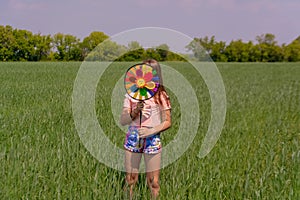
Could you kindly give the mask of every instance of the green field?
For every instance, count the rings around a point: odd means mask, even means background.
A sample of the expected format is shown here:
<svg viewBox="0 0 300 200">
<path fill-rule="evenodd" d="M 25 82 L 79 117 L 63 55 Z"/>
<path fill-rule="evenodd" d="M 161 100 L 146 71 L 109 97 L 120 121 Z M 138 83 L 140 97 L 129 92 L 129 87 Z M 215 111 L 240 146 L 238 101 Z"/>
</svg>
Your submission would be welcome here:
<svg viewBox="0 0 300 200">
<path fill-rule="evenodd" d="M 201 114 L 201 118 L 197 135 L 193 143 L 185 154 L 172 164 L 161 170 L 161 199 L 300 199 L 300 63 L 217 63 L 225 85 L 227 98 L 227 111 L 226 120 L 221 137 L 209 155 L 202 159 L 197 157 L 210 120 L 210 101 L 208 91 L 202 79 L 189 65 L 182 63 L 168 63 L 187 77 L 197 94 Z M 64 63 L 60 62 L 48 63 L 33 63 L 0 63 L 0 86 L 1 90 L 0 109 L 0 199 L 123 199 L 124 173 L 107 167 L 92 156 L 82 143 L 75 128 L 72 112 L 72 93 L 74 80 L 81 63 Z M 96 98 L 96 109 L 98 118 L 110 139 L 121 148 L 124 134 L 115 123 L 109 110 L 110 93 L 115 83 L 130 64 L 118 63 L 108 68 L 100 82 Z M 174 94 L 169 90 L 173 108 L 172 113 L 173 126 L 162 135 L 165 144 L 172 140 L 178 128 L 180 119 L 179 106 Z M 141 174 L 137 187 L 135 199 L 150 199 L 145 180 L 145 175 Z M 107 87 L 103 89 L 101 83 L 107 83 Z"/>
</svg>

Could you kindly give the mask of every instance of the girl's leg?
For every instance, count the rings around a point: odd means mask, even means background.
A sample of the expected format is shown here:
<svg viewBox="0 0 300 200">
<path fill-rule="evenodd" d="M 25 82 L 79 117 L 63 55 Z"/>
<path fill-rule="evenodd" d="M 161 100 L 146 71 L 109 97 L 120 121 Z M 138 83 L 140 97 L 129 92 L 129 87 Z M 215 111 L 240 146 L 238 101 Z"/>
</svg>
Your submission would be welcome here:
<svg viewBox="0 0 300 200">
<path fill-rule="evenodd" d="M 138 180 L 138 175 L 140 162 L 142 155 L 141 153 L 135 153 L 125 150 L 125 162 L 126 176 L 125 181 L 126 179 L 126 185 L 128 185 L 130 188 L 130 193 L 129 191 L 130 199 L 132 199 L 133 193 L 133 188 L 136 183 Z M 127 190 L 127 186 L 124 187 L 126 187 L 125 189 Z"/>
<path fill-rule="evenodd" d="M 147 173 L 146 171 L 147 180 L 147 184 L 151 191 L 151 195 L 153 199 L 156 199 L 158 197 L 160 188 L 159 181 L 160 169 L 161 157 L 161 153 L 157 153 L 159 154 L 144 154 L 145 161 L 146 167 Z"/>
</svg>

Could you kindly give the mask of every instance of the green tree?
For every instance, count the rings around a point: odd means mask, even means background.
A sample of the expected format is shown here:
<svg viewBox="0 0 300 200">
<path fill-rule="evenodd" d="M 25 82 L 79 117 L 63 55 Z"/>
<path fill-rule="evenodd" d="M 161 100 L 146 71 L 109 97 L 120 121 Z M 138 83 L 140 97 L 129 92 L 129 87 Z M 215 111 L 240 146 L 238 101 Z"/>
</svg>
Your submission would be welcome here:
<svg viewBox="0 0 300 200">
<path fill-rule="evenodd" d="M 78 61 L 83 59 L 81 50 L 80 45 L 80 41 L 77 37 L 67 34 L 58 33 L 54 35 L 52 39 L 52 45 L 54 49 L 55 53 L 55 58 L 58 60 L 64 61 L 68 61 L 73 60 Z"/>
<path fill-rule="evenodd" d="M 229 45 L 226 48 L 225 53 L 228 61 L 231 62 L 247 62 L 251 60 L 252 59 L 251 57 L 253 54 L 253 45 L 252 41 L 247 42 L 249 43 L 245 43 L 240 39 L 236 41 L 231 41 Z"/>
<path fill-rule="evenodd" d="M 155 49 L 159 55 L 160 59 L 159 61 L 166 61 L 169 53 L 170 53 L 170 49 L 168 45 L 166 44 L 162 44 L 156 47 L 155 48 Z"/>
<path fill-rule="evenodd" d="M 185 55 L 177 53 L 175 53 L 171 51 L 169 51 L 167 56 L 166 61 L 185 61 L 189 59 L 189 55 Z"/>
<path fill-rule="evenodd" d="M 298 39 L 297 39 L 293 41 L 293 42 L 286 46 L 283 46 L 284 54 L 284 60 L 287 61 L 291 62 L 300 61 L 300 36 L 298 41 Z"/>
<path fill-rule="evenodd" d="M 116 60 L 121 61 L 142 61 L 144 59 L 145 55 L 145 51 L 141 45 L 136 41 L 133 41 L 128 44 L 128 48 L 126 48 L 126 52 L 127 51 L 124 55 L 121 56 Z"/>
<path fill-rule="evenodd" d="M 166 44 L 162 44 L 156 47 L 155 48 L 155 49 L 159 55 L 161 60 L 159 61 L 186 61 L 186 55 L 180 54 L 181 53 L 176 53 L 171 51 L 169 46 Z"/>
<path fill-rule="evenodd" d="M 119 59 L 126 51 L 126 47 L 122 45 L 117 44 L 117 43 L 110 40 L 105 40 L 105 41 L 100 44 L 102 45 L 98 45 L 93 51 L 89 53 L 85 59 L 87 61 L 113 61 Z"/>
<path fill-rule="evenodd" d="M 13 28 L 10 26 L 0 26 L 0 60 L 2 61 L 6 61 L 13 60 L 14 52 L 12 47 L 15 46 L 16 41 L 15 40 L 13 33 Z"/>
<path fill-rule="evenodd" d="M 54 53 L 55 51 L 54 55 L 55 59 L 60 60 L 64 60 L 66 55 L 66 51 L 64 39 L 64 34 L 60 33 L 58 33 L 54 35 L 52 39 L 52 46 L 54 49 Z"/>
<path fill-rule="evenodd" d="M 280 48 L 277 44 L 277 42 L 275 39 L 275 35 L 268 33 L 256 37 L 256 41 L 259 43 L 256 45 L 260 53 L 260 59 L 257 61 L 267 62 L 283 61 L 283 53 L 281 47 Z"/>
<path fill-rule="evenodd" d="M 210 61 L 210 55 L 212 51 L 212 46 L 215 42 L 215 37 L 213 36 L 209 39 L 207 36 L 203 38 L 194 38 L 192 42 L 189 43 L 186 47 L 188 51 L 192 51 L 195 58 L 199 60 L 200 61 Z"/>
<path fill-rule="evenodd" d="M 26 30 L 22 30 L 14 29 L 13 31 L 13 35 L 15 39 L 15 43 L 12 47 L 14 53 L 13 60 L 16 61 L 32 61 L 33 59 L 35 50 L 34 45 L 34 37 L 32 32 Z"/>
<path fill-rule="evenodd" d="M 82 52 L 82 56 L 85 57 L 96 47 L 101 43 L 107 39 L 109 38 L 109 36 L 102 32 L 95 31 L 91 33 L 90 34 L 90 35 L 84 38 L 81 44 Z"/>
<path fill-rule="evenodd" d="M 136 41 L 131 41 L 128 45 L 128 49 L 131 51 L 139 49 L 143 49 L 142 45 L 138 43 L 140 42 Z"/>
<path fill-rule="evenodd" d="M 51 36 L 49 35 L 44 36 L 40 34 L 37 34 L 33 36 L 34 46 L 34 53 L 32 59 L 32 60 L 37 61 L 43 60 L 47 60 L 51 51 Z"/>
<path fill-rule="evenodd" d="M 146 48 L 145 55 L 146 60 L 147 58 L 151 58 L 157 60 L 157 61 L 161 61 L 162 59 L 160 55 L 156 50 L 155 48 L 148 48 L 147 50 Z"/>
<path fill-rule="evenodd" d="M 211 43 L 211 49 L 210 56 L 213 61 L 220 62 L 226 62 L 227 60 L 227 58 L 225 54 L 226 43 L 222 41 L 218 42 L 214 42 L 212 45 Z"/>
</svg>

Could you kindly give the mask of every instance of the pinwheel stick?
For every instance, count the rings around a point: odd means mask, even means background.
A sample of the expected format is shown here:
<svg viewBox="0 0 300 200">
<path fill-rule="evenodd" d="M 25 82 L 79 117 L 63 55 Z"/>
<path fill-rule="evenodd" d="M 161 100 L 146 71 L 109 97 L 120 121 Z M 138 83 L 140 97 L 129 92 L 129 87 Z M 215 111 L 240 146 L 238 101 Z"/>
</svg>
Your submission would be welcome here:
<svg viewBox="0 0 300 200">
<path fill-rule="evenodd" d="M 140 127 L 141 129 L 141 125 L 142 115 L 142 111 L 140 111 Z"/>
<path fill-rule="evenodd" d="M 140 110 L 140 127 L 141 129 L 142 116 L 142 110 Z M 143 103 L 145 102 L 143 101 L 139 101 Z"/>
</svg>

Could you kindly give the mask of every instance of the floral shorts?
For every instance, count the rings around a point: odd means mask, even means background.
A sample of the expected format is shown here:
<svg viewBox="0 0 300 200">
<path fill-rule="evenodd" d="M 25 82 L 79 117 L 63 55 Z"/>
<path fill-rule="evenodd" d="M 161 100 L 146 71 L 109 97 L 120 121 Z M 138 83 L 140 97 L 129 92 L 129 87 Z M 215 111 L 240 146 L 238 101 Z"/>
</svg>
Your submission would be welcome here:
<svg viewBox="0 0 300 200">
<path fill-rule="evenodd" d="M 156 154 L 160 152 L 162 147 L 160 139 L 160 134 L 153 135 L 146 138 L 139 138 L 138 135 L 138 127 L 133 126 L 129 126 L 124 145 L 124 148 L 129 151 L 137 153 Z"/>
</svg>

